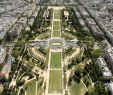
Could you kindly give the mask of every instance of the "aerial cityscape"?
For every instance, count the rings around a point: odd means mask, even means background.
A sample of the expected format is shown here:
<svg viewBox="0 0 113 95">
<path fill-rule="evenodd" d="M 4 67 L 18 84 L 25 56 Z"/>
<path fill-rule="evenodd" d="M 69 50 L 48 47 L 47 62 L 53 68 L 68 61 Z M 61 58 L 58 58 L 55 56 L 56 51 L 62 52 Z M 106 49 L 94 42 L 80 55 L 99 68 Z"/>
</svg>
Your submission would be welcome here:
<svg viewBox="0 0 113 95">
<path fill-rule="evenodd" d="M 0 0 L 0 95 L 113 95 L 113 0 Z"/>
</svg>

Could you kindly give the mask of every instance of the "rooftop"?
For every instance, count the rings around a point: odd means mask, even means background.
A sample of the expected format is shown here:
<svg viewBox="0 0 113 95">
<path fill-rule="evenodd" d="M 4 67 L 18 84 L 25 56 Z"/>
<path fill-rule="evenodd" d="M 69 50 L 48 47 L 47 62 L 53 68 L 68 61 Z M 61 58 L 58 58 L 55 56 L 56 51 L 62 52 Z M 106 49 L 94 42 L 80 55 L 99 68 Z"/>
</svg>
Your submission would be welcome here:
<svg viewBox="0 0 113 95">
<path fill-rule="evenodd" d="M 100 70 L 101 68 L 102 74 L 103 77 L 108 77 L 112 76 L 112 74 L 108 67 L 107 66 L 107 65 L 104 59 L 102 58 L 98 58 L 97 61 L 97 65 L 98 63 Z"/>
</svg>

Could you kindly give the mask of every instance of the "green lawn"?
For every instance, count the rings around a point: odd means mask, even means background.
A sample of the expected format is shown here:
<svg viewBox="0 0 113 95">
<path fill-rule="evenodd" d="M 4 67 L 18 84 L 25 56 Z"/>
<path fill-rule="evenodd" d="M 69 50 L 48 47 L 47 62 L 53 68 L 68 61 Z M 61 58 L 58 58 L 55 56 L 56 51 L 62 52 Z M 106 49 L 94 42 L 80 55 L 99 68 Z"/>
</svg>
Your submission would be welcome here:
<svg viewBox="0 0 113 95">
<path fill-rule="evenodd" d="M 51 55 L 51 63 L 50 64 L 51 68 L 60 68 L 61 66 L 61 52 L 52 52 Z"/>
<path fill-rule="evenodd" d="M 42 85 L 41 81 L 41 80 L 37 82 L 37 95 L 42 95 L 41 92 L 42 94 L 41 83 Z"/>
<path fill-rule="evenodd" d="M 86 91 L 84 86 L 81 82 L 79 83 L 73 81 L 72 85 L 70 87 L 70 95 L 84 95 L 84 94 Z"/>
<path fill-rule="evenodd" d="M 24 88 L 26 89 L 26 95 L 35 95 L 36 91 L 36 82 L 37 81 L 33 80 L 31 81 L 26 84 L 25 84 Z"/>
<path fill-rule="evenodd" d="M 41 90 L 40 83 L 41 81 L 36 82 L 35 80 L 35 79 L 31 81 L 26 84 L 25 84 L 24 88 L 26 89 L 26 95 L 36 95 L 36 84 L 37 82 L 37 93 L 38 95 L 42 92 L 39 91 Z"/>
<path fill-rule="evenodd" d="M 52 37 L 60 37 L 60 31 L 58 30 L 53 30 L 52 35 Z"/>
<path fill-rule="evenodd" d="M 60 31 L 60 26 L 58 25 L 53 25 L 53 30 L 58 30 L 60 33 L 59 29 Z"/>
<path fill-rule="evenodd" d="M 54 15 L 54 19 L 60 19 L 60 16 L 58 15 Z"/>
<path fill-rule="evenodd" d="M 60 29 L 60 25 L 53 25 L 53 29 L 52 36 L 55 37 L 60 37 L 60 31 L 61 33 Z"/>
<path fill-rule="evenodd" d="M 53 12 L 54 15 L 53 20 L 53 28 L 52 37 L 60 37 L 60 31 L 61 33 L 60 28 L 61 28 L 60 25 L 60 20 L 59 22 L 60 18 L 60 11 L 58 10 L 54 10 L 54 14 Z M 58 19 L 58 21 L 54 21 L 56 19 Z"/>
<path fill-rule="evenodd" d="M 59 70 L 52 70 L 51 72 L 50 70 L 50 74 L 49 85 L 49 93 L 61 93 L 62 91 L 62 72 Z"/>
<path fill-rule="evenodd" d="M 60 11 L 56 10 L 54 10 L 54 19 L 60 19 Z"/>
<path fill-rule="evenodd" d="M 54 26 L 55 25 L 59 25 L 60 23 L 60 21 L 53 21 Z"/>
</svg>

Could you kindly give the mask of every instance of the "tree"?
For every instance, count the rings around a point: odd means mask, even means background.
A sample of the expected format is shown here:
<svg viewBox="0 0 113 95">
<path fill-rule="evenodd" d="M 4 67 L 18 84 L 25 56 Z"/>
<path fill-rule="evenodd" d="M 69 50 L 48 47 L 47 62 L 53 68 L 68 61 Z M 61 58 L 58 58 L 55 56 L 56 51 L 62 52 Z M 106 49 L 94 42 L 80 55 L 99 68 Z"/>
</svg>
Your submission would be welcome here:
<svg viewBox="0 0 113 95">
<path fill-rule="evenodd" d="M 0 44 L 2 44 L 2 39 L 0 39 Z"/>
<path fill-rule="evenodd" d="M 23 87 L 20 91 L 20 95 L 25 95 L 25 89 Z"/>
<path fill-rule="evenodd" d="M 100 49 L 93 49 L 91 52 L 92 58 L 96 59 L 97 58 L 100 56 L 101 56 L 102 52 Z"/>
<path fill-rule="evenodd" d="M 0 76 L 0 82 L 4 83 L 5 82 L 7 81 L 6 77 L 4 76 Z"/>
<path fill-rule="evenodd" d="M 86 77 L 84 78 L 84 82 L 86 86 L 87 87 L 88 87 L 90 83 L 89 79 Z"/>
<path fill-rule="evenodd" d="M 75 82 L 80 83 L 80 78 L 79 78 L 75 75 L 74 74 L 73 78 Z"/>
<path fill-rule="evenodd" d="M 22 86 L 25 82 L 25 80 L 17 80 L 16 83 L 17 86 Z"/>
<path fill-rule="evenodd" d="M 95 92 L 99 95 L 108 95 L 108 91 L 106 91 L 105 87 L 103 82 L 99 81 L 97 81 L 94 86 L 94 88 Z"/>
<path fill-rule="evenodd" d="M 9 84 L 8 83 L 4 83 L 4 88 L 2 93 L 0 94 L 3 95 L 11 95 L 7 93 L 9 86 Z"/>
<path fill-rule="evenodd" d="M 20 51 L 16 50 L 13 52 L 13 55 L 16 59 L 19 55 L 19 52 Z"/>
<path fill-rule="evenodd" d="M 6 39 L 5 39 L 7 42 L 11 41 L 11 36 L 9 32 L 7 32 L 6 35 Z"/>
<path fill-rule="evenodd" d="M 92 91 L 88 91 L 83 95 L 98 95 L 96 92 Z"/>
<path fill-rule="evenodd" d="M 72 81 L 72 77 L 69 77 L 68 84 L 68 86 L 70 86 Z"/>
<path fill-rule="evenodd" d="M 78 70 L 77 69 L 74 73 L 74 75 L 78 77 L 80 80 L 81 78 L 81 72 Z"/>
</svg>

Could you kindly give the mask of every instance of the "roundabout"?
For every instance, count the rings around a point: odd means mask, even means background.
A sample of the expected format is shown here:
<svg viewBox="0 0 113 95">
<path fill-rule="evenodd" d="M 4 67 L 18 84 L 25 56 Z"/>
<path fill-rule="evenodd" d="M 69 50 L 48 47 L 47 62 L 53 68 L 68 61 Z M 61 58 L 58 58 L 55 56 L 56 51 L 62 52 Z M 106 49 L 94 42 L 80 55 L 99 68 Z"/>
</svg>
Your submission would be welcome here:
<svg viewBox="0 0 113 95">
<path fill-rule="evenodd" d="M 51 49 L 63 49 L 65 45 L 65 40 L 64 39 L 56 38 L 58 39 L 55 38 L 51 38 L 53 39 L 49 39 L 48 42 L 48 48 Z"/>
</svg>

